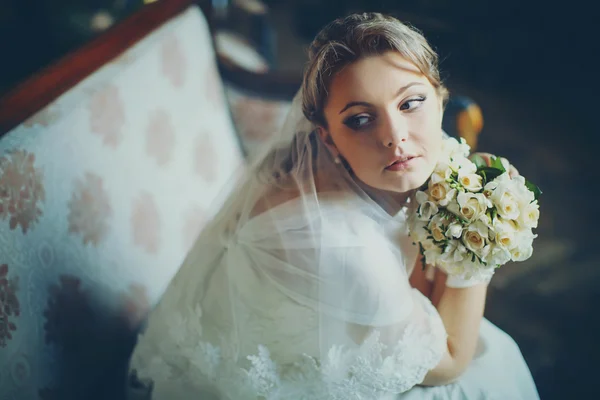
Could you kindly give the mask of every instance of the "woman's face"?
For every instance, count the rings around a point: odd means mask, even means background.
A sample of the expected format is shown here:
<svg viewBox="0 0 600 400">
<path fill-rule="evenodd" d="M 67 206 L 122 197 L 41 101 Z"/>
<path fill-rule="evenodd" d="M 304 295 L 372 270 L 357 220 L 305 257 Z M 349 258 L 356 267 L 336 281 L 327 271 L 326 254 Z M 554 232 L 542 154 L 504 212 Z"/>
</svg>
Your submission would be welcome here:
<svg viewBox="0 0 600 400">
<path fill-rule="evenodd" d="M 442 116 L 442 105 L 435 89 L 417 67 L 397 53 L 391 51 L 378 56 L 364 58 L 342 69 L 332 80 L 324 112 L 329 129 L 320 128 L 319 132 L 334 156 L 341 156 L 347 161 L 355 175 L 366 184 L 377 189 L 396 192 L 405 192 L 420 187 L 432 173 L 440 155 L 442 140 L 441 124 Z"/>
</svg>

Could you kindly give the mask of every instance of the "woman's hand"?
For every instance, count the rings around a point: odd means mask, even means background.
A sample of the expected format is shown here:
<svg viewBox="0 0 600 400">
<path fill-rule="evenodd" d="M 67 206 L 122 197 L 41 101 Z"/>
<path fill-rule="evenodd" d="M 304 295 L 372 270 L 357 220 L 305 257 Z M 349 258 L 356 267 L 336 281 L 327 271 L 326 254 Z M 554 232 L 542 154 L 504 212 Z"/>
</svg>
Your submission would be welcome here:
<svg viewBox="0 0 600 400">
<path fill-rule="evenodd" d="M 509 172 L 509 176 L 512 178 L 520 175 L 518 170 L 512 165 L 509 163 L 507 159 L 503 157 L 499 157 L 505 169 Z M 493 157 L 497 157 L 489 153 L 480 152 L 476 152 L 471 155 L 477 155 L 484 159 L 484 160 L 488 166 L 491 166 L 492 158 Z"/>
</svg>

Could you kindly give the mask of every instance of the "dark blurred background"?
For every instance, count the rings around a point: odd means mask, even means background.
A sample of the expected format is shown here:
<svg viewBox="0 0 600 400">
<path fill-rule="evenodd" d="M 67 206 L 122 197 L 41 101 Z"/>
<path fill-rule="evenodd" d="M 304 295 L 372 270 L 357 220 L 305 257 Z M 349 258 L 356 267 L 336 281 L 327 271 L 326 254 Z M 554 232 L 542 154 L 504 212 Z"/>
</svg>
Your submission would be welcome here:
<svg viewBox="0 0 600 400">
<path fill-rule="evenodd" d="M 357 0 L 335 1 L 305 0 L 265 0 L 268 11 L 262 22 L 269 24 L 270 30 L 263 42 L 263 54 L 270 63 L 272 72 L 300 73 L 305 63 L 305 48 L 320 27 L 335 18 L 356 11 L 379 11 L 392 14 L 422 30 L 440 56 L 442 73 L 452 93 L 469 96 L 482 108 L 485 122 L 478 149 L 505 156 L 526 176 L 542 188 L 541 219 L 533 257 L 526 262 L 501 269 L 492 282 L 486 316 L 514 337 L 519 344 L 537 382 L 542 399 L 570 399 L 597 398 L 593 389 L 598 371 L 600 322 L 596 305 L 600 303 L 600 264 L 596 258 L 600 252 L 595 242 L 597 236 L 596 185 L 599 135 L 596 126 L 598 103 L 598 38 L 595 7 L 581 1 L 551 2 L 524 0 L 485 1 L 481 0 Z M 143 6 L 143 0 L 0 0 L 0 94 L 91 39 L 110 26 Z M 214 16 L 217 25 L 227 25 L 227 15 Z M 215 9 L 228 5 L 228 0 L 212 0 Z"/>
</svg>

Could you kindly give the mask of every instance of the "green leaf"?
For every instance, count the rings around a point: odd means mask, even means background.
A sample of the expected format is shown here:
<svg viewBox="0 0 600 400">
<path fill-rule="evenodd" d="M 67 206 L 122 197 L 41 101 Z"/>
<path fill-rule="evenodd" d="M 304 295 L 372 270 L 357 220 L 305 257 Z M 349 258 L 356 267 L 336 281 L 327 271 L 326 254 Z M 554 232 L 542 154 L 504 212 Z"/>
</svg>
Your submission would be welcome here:
<svg viewBox="0 0 600 400">
<path fill-rule="evenodd" d="M 501 170 L 497 168 L 493 167 L 485 167 L 477 171 L 480 173 L 484 179 L 484 185 L 489 182 L 493 180 L 504 173 L 506 171 L 503 169 Z"/>
<path fill-rule="evenodd" d="M 491 216 L 492 222 L 495 218 L 496 220 L 497 214 L 497 209 L 494 207 L 493 207 L 491 212 Z"/>
<path fill-rule="evenodd" d="M 502 171 L 502 173 L 506 172 L 506 170 L 503 165 L 500 158 L 498 157 L 492 156 L 491 159 L 491 165 L 490 167 L 498 169 Z"/>
<path fill-rule="evenodd" d="M 525 181 L 525 185 L 534 195 L 536 201 L 543 192 L 540 189 L 539 187 L 532 183 L 527 180 Z"/>
<path fill-rule="evenodd" d="M 419 243 L 419 251 L 422 256 L 422 270 L 425 271 L 426 267 L 426 262 L 424 253 L 425 251 L 421 243 Z"/>
<path fill-rule="evenodd" d="M 477 154 L 473 154 L 470 158 L 471 161 L 476 165 L 477 169 L 487 167 L 487 164 L 484 158 Z"/>
</svg>

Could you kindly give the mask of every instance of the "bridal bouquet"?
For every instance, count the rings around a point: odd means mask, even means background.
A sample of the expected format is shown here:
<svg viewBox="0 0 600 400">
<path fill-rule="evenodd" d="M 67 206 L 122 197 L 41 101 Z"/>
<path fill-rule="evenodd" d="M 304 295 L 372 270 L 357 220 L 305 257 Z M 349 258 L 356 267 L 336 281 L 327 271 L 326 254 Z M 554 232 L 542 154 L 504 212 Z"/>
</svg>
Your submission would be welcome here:
<svg viewBox="0 0 600 400">
<path fill-rule="evenodd" d="M 511 177 L 500 159 L 493 157 L 489 167 L 482 157 L 475 155 L 471 161 L 468 156 L 471 150 L 462 138 L 460 143 L 452 137 L 444 141 L 442 156 L 432 175 L 421 190 L 416 193 L 418 207 L 410 219 L 410 235 L 418 244 L 425 263 L 437 266 L 450 275 L 460 276 L 466 279 L 491 277 L 495 269 L 510 261 L 524 261 L 532 255 L 534 234 L 531 229 L 537 228 L 539 215 L 538 196 L 542 193 L 537 187 L 520 176 Z"/>
</svg>

